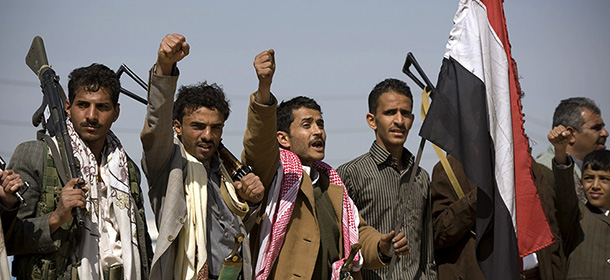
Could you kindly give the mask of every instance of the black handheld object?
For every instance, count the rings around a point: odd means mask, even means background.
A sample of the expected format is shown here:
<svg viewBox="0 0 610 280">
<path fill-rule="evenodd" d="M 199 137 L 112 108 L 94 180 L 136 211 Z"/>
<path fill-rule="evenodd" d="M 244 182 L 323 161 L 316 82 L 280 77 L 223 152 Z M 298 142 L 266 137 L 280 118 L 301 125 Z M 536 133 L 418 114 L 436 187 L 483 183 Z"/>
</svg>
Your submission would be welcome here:
<svg viewBox="0 0 610 280">
<path fill-rule="evenodd" d="M 62 88 L 59 82 L 59 78 L 53 69 L 49 66 L 43 41 L 40 36 L 35 36 L 25 60 L 30 69 L 37 75 L 40 81 L 43 95 L 43 102 L 39 109 L 37 110 L 32 119 L 35 126 L 42 121 L 43 127 L 51 137 L 56 137 L 61 158 L 65 168 L 71 174 L 65 174 L 67 178 L 79 178 L 79 171 L 70 141 L 66 125 L 67 115 L 65 111 L 65 104 L 66 98 Z M 82 225 L 84 221 L 83 209 L 75 207 L 73 212 L 78 225 Z M 84 180 L 81 179 L 75 188 L 81 188 L 84 184 Z M 48 108 L 49 117 L 45 120 L 43 113 Z"/>
<path fill-rule="evenodd" d="M 407 55 L 405 62 L 402 69 L 403 73 L 410 77 L 422 90 L 423 90 L 427 85 L 432 93 L 436 90 L 433 85 L 411 52 L 410 51 Z M 414 66 L 419 75 L 421 76 L 425 83 L 425 85 L 409 70 L 410 66 Z"/>
<path fill-rule="evenodd" d="M 252 172 L 252 170 L 249 166 L 243 165 L 221 142 L 218 148 L 218 150 L 220 157 L 228 171 L 231 176 L 231 179 L 235 182 L 240 180 L 247 174 Z"/>
<path fill-rule="evenodd" d="M 29 190 L 29 185 L 28 183 L 24 181 L 24 185 L 20 186 L 18 191 L 13 193 L 14 197 L 15 195 L 22 205 L 27 206 L 27 204 L 23 196 L 22 195 L 23 192 L 27 191 L 28 188 Z M 5 170 L 6 167 L 6 163 L 0 155 L 0 172 Z"/>
</svg>

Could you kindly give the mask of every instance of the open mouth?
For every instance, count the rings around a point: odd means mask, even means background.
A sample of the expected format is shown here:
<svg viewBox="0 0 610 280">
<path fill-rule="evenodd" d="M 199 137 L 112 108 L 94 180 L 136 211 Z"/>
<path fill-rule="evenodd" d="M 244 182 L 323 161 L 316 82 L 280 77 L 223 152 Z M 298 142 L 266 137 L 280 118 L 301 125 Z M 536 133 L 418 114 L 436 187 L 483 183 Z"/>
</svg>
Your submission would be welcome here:
<svg viewBox="0 0 610 280">
<path fill-rule="evenodd" d="M 317 139 L 319 140 L 315 140 L 310 144 L 315 150 L 322 151 L 323 151 L 324 147 L 324 141 Z"/>
</svg>

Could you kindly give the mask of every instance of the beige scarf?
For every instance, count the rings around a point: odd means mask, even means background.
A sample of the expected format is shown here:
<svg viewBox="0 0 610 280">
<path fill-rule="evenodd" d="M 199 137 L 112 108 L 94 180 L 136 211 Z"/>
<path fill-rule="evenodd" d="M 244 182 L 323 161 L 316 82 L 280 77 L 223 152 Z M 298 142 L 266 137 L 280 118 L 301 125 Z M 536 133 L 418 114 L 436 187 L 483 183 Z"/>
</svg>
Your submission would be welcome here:
<svg viewBox="0 0 610 280">
<path fill-rule="evenodd" d="M 207 172 L 205 166 L 201 162 L 184 150 L 187 158 L 186 177 L 184 182 L 187 210 L 187 220 L 178 236 L 178 250 L 175 263 L 174 279 L 197 279 L 198 273 L 204 266 L 207 262 L 207 251 L 206 247 L 207 243 L 206 229 L 207 207 Z M 199 243 L 199 249 L 196 248 Z M 205 279 L 208 275 L 204 275 Z"/>
<path fill-rule="evenodd" d="M 207 215 L 207 172 L 204 164 L 191 155 L 185 150 L 180 140 L 182 148 L 185 152 L 187 160 L 186 175 L 184 183 L 187 208 L 187 221 L 178 236 L 178 252 L 175 261 L 174 279 L 207 279 L 207 237 L 206 233 Z M 222 163 L 220 167 L 222 173 L 220 185 L 223 200 L 233 213 L 243 218 L 249 210 L 248 204 L 240 200 L 236 192 L 229 174 Z"/>
</svg>

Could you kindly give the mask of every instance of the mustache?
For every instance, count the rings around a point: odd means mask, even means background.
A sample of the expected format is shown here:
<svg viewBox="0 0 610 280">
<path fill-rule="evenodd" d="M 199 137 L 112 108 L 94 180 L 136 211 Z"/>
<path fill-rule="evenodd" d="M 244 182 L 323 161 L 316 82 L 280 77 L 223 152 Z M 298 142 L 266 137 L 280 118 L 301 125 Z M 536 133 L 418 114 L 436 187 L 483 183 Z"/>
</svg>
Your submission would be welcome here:
<svg viewBox="0 0 610 280">
<path fill-rule="evenodd" d="M 198 141 L 197 140 L 196 145 L 206 144 L 207 145 L 212 145 L 212 146 L 216 144 L 213 141 L 209 140 L 205 141 Z"/>
<path fill-rule="evenodd" d="M 406 131 L 407 129 L 406 130 L 406 125 L 392 125 L 394 126 L 390 127 L 390 130 L 394 129 L 398 129 Z"/>
<path fill-rule="evenodd" d="M 311 144 L 316 141 L 320 140 L 321 141 L 325 144 L 325 142 L 323 138 L 319 135 L 315 135 L 311 141 L 309 143 Z"/>
<path fill-rule="evenodd" d="M 82 121 L 80 125 L 83 127 L 89 127 L 89 126 L 98 128 L 102 125 L 98 124 L 100 123 L 96 121 L 93 122 L 89 121 L 84 121 L 83 123 Z"/>
</svg>

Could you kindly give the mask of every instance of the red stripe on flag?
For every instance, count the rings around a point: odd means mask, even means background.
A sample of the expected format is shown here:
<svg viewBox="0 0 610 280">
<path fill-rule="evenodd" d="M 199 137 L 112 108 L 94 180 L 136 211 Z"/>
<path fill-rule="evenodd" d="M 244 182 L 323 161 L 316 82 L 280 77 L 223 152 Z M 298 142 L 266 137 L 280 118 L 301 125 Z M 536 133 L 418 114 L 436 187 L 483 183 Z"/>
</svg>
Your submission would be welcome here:
<svg viewBox="0 0 610 280">
<path fill-rule="evenodd" d="M 502 0 L 482 0 L 487 9 L 488 19 L 495 32 L 502 42 L 509 62 L 509 75 L 512 122 L 515 176 L 515 189 L 517 228 L 517 236 L 520 256 L 523 257 L 549 245 L 553 242 L 553 237 L 541 204 L 531 172 L 531 154 L 527 136 L 525 134 L 523 126 L 523 115 L 521 111 L 520 86 L 518 79 L 516 62 L 512 57 Z"/>
</svg>

